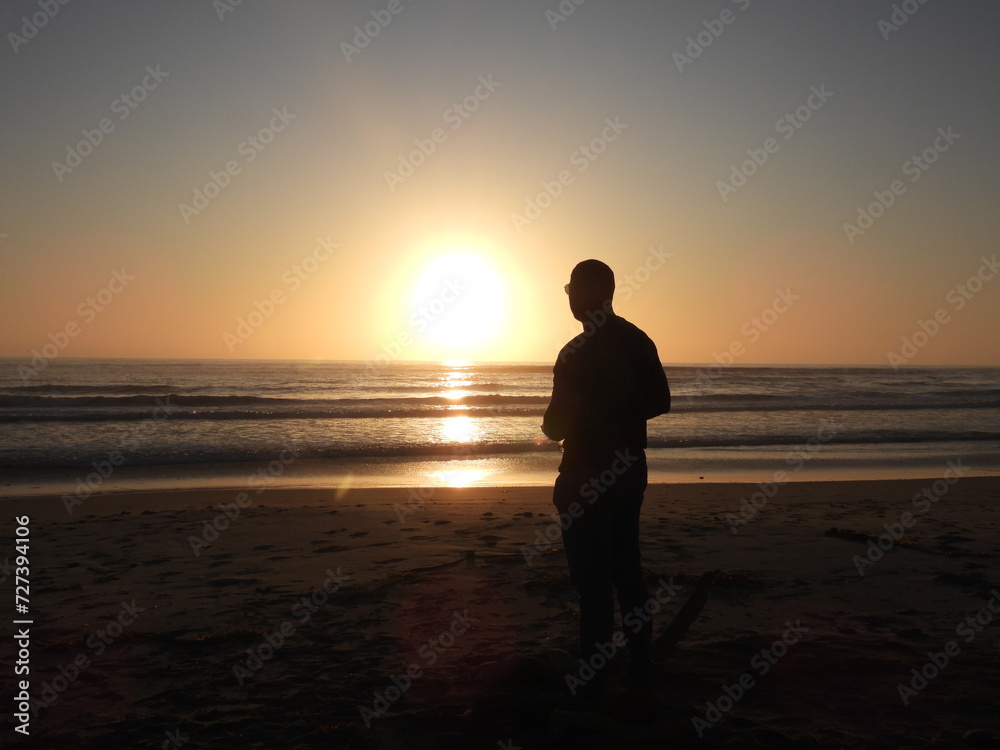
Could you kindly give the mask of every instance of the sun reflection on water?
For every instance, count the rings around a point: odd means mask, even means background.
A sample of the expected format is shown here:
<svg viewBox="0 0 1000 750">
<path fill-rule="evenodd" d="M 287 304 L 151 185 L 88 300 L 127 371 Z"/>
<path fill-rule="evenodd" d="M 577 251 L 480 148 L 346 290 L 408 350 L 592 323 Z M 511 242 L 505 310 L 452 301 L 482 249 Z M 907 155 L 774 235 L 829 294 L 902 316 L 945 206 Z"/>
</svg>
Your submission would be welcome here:
<svg viewBox="0 0 1000 750">
<path fill-rule="evenodd" d="M 440 484 L 452 487 L 468 487 L 473 486 L 482 482 L 489 476 L 489 472 L 484 470 L 472 469 L 456 469 L 436 472 L 432 475 Z"/>
<path fill-rule="evenodd" d="M 464 360 L 449 360 L 442 363 L 447 369 L 442 373 L 440 382 L 446 399 L 456 402 L 448 405 L 448 411 L 468 409 L 461 401 L 472 394 L 469 388 L 475 384 L 466 368 L 471 368 L 471 363 Z M 443 441 L 455 444 L 475 444 L 483 434 L 477 420 L 469 416 L 454 415 L 442 418 L 440 422 L 440 434 Z M 438 471 L 431 475 L 436 482 L 443 486 L 458 487 L 468 487 L 483 483 L 493 472 L 481 469 L 464 468 Z"/>
<path fill-rule="evenodd" d="M 451 416 L 441 420 L 441 427 L 442 435 L 448 442 L 463 443 L 472 443 L 481 433 L 481 429 L 476 425 L 476 420 L 468 416 Z"/>
</svg>

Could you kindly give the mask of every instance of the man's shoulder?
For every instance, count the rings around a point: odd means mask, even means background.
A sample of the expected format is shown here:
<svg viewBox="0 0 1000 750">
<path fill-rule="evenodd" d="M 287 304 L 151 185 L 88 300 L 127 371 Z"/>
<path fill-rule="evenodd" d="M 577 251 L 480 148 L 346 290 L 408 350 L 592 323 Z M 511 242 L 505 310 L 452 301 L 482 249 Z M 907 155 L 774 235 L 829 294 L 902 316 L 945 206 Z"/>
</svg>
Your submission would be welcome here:
<svg viewBox="0 0 1000 750">
<path fill-rule="evenodd" d="M 620 315 L 615 315 L 610 317 L 608 322 L 613 326 L 617 326 L 620 331 L 628 332 L 630 334 L 640 334 L 645 337 L 645 333 L 636 325 Z"/>
<path fill-rule="evenodd" d="M 655 346 L 654 342 L 641 328 L 624 318 L 616 315 L 608 321 L 613 326 L 616 337 L 623 338 L 631 345 L 636 345 L 644 347 Z"/>
<path fill-rule="evenodd" d="M 554 369 L 564 368 L 572 361 L 579 358 L 580 349 L 583 349 L 587 342 L 587 337 L 585 333 L 581 333 L 569 340 L 560 350 L 558 354 Z"/>
<path fill-rule="evenodd" d="M 559 352 L 555 367 L 566 366 L 572 361 L 585 358 L 593 352 L 593 356 L 611 355 L 608 350 L 609 347 L 616 350 L 623 346 L 631 350 L 640 350 L 644 352 L 656 352 L 655 344 L 645 332 L 627 319 L 615 314 L 610 316 L 601 324 L 586 329 L 566 343 Z"/>
</svg>

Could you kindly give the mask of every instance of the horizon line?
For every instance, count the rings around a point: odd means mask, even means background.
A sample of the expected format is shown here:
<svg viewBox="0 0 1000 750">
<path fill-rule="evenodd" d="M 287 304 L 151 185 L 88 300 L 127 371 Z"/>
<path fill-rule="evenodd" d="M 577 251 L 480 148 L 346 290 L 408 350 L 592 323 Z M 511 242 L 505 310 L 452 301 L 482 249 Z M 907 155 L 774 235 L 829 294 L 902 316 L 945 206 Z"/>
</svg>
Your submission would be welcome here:
<svg viewBox="0 0 1000 750">
<path fill-rule="evenodd" d="M 727 369 L 781 367 L 796 368 L 870 368 L 900 370 L 959 368 L 1000 369 L 1000 364 L 918 364 L 908 363 L 900 365 L 885 363 L 807 363 L 767 362 L 757 363 L 723 364 L 716 362 L 663 362 L 663 367 L 705 367 Z M 286 362 L 322 364 L 368 364 L 377 360 L 369 359 L 278 358 L 185 357 L 181 357 L 59 356 L 57 361 L 133 361 L 188 362 L 231 362 L 235 363 Z M 461 360 L 470 366 L 483 365 L 525 365 L 550 366 L 553 360 L 512 360 Z M 445 364 L 450 361 L 455 362 L 457 358 L 446 359 L 400 360 L 379 361 L 379 366 Z M 0 361 L 31 361 L 33 357 L 0 355 Z"/>
</svg>

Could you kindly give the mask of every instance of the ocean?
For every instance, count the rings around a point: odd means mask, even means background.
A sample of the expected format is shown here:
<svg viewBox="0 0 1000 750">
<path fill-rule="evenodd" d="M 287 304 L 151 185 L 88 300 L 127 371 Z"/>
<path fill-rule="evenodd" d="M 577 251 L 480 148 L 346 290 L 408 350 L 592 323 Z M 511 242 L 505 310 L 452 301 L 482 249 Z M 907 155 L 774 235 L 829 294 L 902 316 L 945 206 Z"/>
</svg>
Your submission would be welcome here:
<svg viewBox="0 0 1000 750">
<path fill-rule="evenodd" d="M 191 483 L 230 484 L 264 466 L 273 485 L 325 484 L 361 486 L 526 485 L 552 483 L 560 449 L 541 435 L 540 423 L 551 389 L 551 363 L 392 363 L 285 361 L 55 359 L 37 373 L 26 360 L 0 359 L 0 488 L 6 495 L 90 483 L 92 490 Z M 767 481 L 781 472 L 783 481 L 798 479 L 938 476 L 958 461 L 970 474 L 1000 474 L 1000 368 L 926 367 L 667 366 L 673 398 L 673 411 L 648 423 L 651 481 Z"/>
</svg>

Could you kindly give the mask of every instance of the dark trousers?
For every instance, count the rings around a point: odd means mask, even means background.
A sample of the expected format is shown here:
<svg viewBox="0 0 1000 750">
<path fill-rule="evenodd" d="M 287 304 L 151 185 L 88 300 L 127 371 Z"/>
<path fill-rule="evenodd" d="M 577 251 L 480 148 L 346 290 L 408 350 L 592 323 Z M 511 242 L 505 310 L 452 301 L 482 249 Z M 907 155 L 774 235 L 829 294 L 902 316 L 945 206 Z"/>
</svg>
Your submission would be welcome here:
<svg viewBox="0 0 1000 750">
<path fill-rule="evenodd" d="M 644 455 L 639 451 L 639 457 L 619 473 L 606 466 L 589 471 L 576 469 L 561 472 L 555 483 L 553 499 L 558 511 L 562 514 L 563 540 L 568 562 L 571 583 L 579 595 L 580 617 L 580 657 L 597 673 L 579 692 L 585 695 L 602 695 L 609 677 L 608 665 L 601 665 L 613 642 L 616 591 L 629 653 L 629 675 L 636 680 L 642 680 L 649 673 L 652 624 L 648 611 L 649 594 L 643 573 L 639 545 L 639 517 L 647 480 L 647 469 Z M 621 460 L 614 463 L 615 469 L 621 469 L 624 464 Z"/>
</svg>

